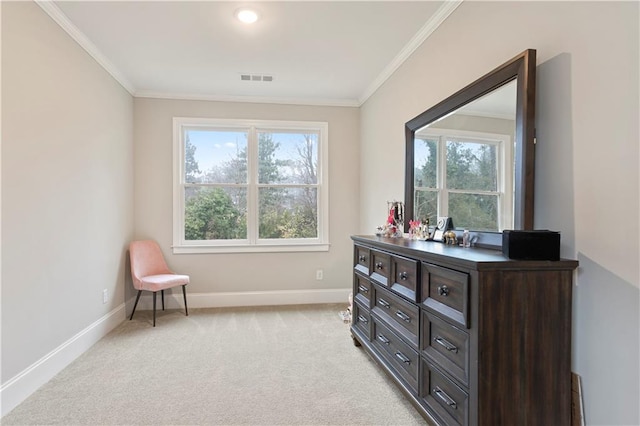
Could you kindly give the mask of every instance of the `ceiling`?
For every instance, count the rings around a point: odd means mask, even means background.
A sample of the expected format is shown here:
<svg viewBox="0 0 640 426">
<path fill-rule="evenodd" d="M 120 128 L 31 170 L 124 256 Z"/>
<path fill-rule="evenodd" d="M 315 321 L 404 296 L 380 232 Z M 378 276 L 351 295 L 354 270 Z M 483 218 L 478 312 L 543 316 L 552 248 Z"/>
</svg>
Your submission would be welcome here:
<svg viewBox="0 0 640 426">
<path fill-rule="evenodd" d="M 148 97 L 355 106 L 360 106 L 437 27 L 462 1 L 286 1 L 278 2 L 192 1 L 36 1 L 57 22 L 134 96 Z M 235 20 L 234 12 L 241 6 L 251 6 L 259 12 L 261 18 L 251 26 Z M 273 81 L 242 81 L 241 74 L 273 76 Z"/>
</svg>

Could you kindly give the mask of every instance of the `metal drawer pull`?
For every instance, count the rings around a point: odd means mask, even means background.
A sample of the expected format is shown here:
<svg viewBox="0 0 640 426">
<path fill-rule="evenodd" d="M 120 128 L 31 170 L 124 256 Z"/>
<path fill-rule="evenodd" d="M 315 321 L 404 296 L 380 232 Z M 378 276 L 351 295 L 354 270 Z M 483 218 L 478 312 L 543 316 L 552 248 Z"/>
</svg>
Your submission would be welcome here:
<svg viewBox="0 0 640 426">
<path fill-rule="evenodd" d="M 376 264 L 376 268 L 381 270 L 383 267 L 383 263 L 381 262 L 377 262 Z"/>
<path fill-rule="evenodd" d="M 365 324 L 369 323 L 368 322 L 368 320 L 364 317 L 361 315 L 359 315 L 358 318 L 359 321 Z"/>
<path fill-rule="evenodd" d="M 361 285 L 358 287 L 360 292 L 363 293 L 368 293 L 369 289 Z"/>
<path fill-rule="evenodd" d="M 439 336 L 438 336 L 432 340 L 435 340 L 433 341 L 441 345 L 447 349 L 449 351 L 456 353 L 458 352 L 458 348 L 443 338 Z"/>
<path fill-rule="evenodd" d="M 359 259 L 359 262 L 364 262 L 366 259 L 364 255 L 360 255 L 358 259 Z"/>
<path fill-rule="evenodd" d="M 381 298 L 379 298 L 378 301 L 380 305 L 388 309 L 389 309 L 391 305 L 388 302 Z"/>
<path fill-rule="evenodd" d="M 410 364 L 410 359 L 405 356 L 405 355 L 400 352 L 396 352 L 395 355 L 398 359 L 402 361 L 403 363 Z"/>
<path fill-rule="evenodd" d="M 401 311 L 397 311 L 396 314 L 397 318 L 398 317 L 409 324 L 411 322 L 411 318 L 405 313 Z"/>
<path fill-rule="evenodd" d="M 408 276 L 407 272 L 402 272 L 399 274 L 399 278 L 402 280 L 406 280 L 408 277 Z"/>
<path fill-rule="evenodd" d="M 446 404 L 450 407 L 454 409 L 457 409 L 457 405 L 455 401 L 448 396 L 444 391 L 437 386 L 431 390 Z"/>
<path fill-rule="evenodd" d="M 382 334 L 378 334 L 377 336 L 378 340 L 380 340 L 383 344 L 388 345 L 389 345 L 390 341 L 383 335 Z"/>
<path fill-rule="evenodd" d="M 450 291 L 448 287 L 445 285 L 441 286 L 440 286 L 437 288 L 438 294 L 445 297 L 449 295 Z"/>
</svg>

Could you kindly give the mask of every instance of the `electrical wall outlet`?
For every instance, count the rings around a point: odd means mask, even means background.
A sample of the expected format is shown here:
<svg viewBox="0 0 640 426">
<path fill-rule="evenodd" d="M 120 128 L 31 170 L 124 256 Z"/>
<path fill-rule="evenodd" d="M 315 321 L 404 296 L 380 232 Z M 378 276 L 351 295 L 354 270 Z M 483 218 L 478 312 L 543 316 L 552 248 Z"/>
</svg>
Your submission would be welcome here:
<svg viewBox="0 0 640 426">
<path fill-rule="evenodd" d="M 318 269 L 316 272 L 316 280 L 323 280 L 323 271 L 322 269 Z"/>
<path fill-rule="evenodd" d="M 108 293 L 108 289 L 104 289 L 103 292 L 103 304 L 106 304 L 108 301 L 109 297 Z"/>
</svg>

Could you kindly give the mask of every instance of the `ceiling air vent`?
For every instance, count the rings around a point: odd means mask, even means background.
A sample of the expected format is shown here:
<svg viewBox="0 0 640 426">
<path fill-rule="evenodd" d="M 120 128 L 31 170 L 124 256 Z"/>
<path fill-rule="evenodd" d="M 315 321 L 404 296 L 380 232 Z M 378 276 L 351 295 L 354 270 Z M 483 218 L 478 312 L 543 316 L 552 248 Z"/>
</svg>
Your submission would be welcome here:
<svg viewBox="0 0 640 426">
<path fill-rule="evenodd" d="M 273 77 L 272 75 L 252 74 L 240 74 L 240 77 L 241 81 L 258 81 L 269 82 L 273 81 Z"/>
</svg>

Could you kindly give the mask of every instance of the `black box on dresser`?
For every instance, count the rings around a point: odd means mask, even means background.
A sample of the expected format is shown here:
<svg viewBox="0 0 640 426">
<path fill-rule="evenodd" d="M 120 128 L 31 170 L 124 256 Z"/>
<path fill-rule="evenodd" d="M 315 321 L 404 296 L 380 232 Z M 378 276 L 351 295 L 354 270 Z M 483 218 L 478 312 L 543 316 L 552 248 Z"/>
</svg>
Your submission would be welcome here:
<svg viewBox="0 0 640 426">
<path fill-rule="evenodd" d="M 502 234 L 502 251 L 504 255 L 511 259 L 530 260 L 549 260 L 556 261 L 560 259 L 560 233 L 554 231 L 544 230 L 522 231 L 524 230 L 504 230 Z"/>
<path fill-rule="evenodd" d="M 570 425 L 571 399 L 570 351 L 571 335 L 571 298 L 573 271 L 578 265 L 577 260 L 523 261 L 509 259 L 499 251 L 449 246 L 436 242 L 369 236 L 352 236 L 354 243 L 353 311 L 351 330 L 353 337 L 394 381 L 427 421 L 436 425 Z"/>
</svg>

